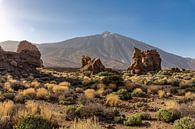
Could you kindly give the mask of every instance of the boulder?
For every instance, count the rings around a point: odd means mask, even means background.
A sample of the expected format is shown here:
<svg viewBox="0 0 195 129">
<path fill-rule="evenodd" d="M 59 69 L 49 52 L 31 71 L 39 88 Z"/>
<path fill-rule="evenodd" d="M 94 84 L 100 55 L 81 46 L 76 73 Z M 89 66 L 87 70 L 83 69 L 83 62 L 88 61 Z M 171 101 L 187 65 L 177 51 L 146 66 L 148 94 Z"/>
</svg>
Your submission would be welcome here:
<svg viewBox="0 0 195 129">
<path fill-rule="evenodd" d="M 21 41 L 18 46 L 17 50 L 17 54 L 18 52 L 23 64 L 25 64 L 29 65 L 33 67 L 40 67 L 44 64 L 43 63 L 41 59 L 41 54 L 37 47 L 29 42 L 27 41 Z"/>
<path fill-rule="evenodd" d="M 149 72 L 153 71 L 157 71 L 161 70 L 161 59 L 159 53 L 155 50 L 148 50 L 141 52 L 141 50 L 137 48 L 135 48 L 133 53 L 132 60 L 131 64 L 128 69 L 129 70 L 134 74 L 140 74 Z"/>
<path fill-rule="evenodd" d="M 17 52 L 4 51 L 0 46 L 0 59 L 1 63 L 0 64 L 0 68 L 5 70 L 13 74 L 21 75 L 21 73 L 24 74 L 32 74 L 38 71 L 35 69 L 38 67 L 42 67 L 41 53 L 40 52 L 36 46 L 27 41 L 21 41 L 18 46 L 17 51 Z"/>
<path fill-rule="evenodd" d="M 91 58 L 87 56 L 82 56 L 82 67 L 80 69 L 81 72 L 88 71 L 92 71 L 93 75 L 94 74 L 105 71 L 106 68 L 105 67 L 102 63 L 100 59 L 99 58 L 95 58 L 91 60 Z"/>
</svg>

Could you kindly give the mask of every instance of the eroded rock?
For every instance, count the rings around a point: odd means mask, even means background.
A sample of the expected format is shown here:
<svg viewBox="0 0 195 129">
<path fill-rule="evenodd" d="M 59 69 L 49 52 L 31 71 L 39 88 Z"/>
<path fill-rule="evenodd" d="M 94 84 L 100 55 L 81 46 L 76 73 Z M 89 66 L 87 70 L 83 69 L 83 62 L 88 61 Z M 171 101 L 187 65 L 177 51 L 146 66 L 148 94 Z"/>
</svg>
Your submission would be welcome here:
<svg viewBox="0 0 195 129">
<path fill-rule="evenodd" d="M 133 74 L 137 74 L 146 73 L 152 71 L 157 71 L 161 70 L 161 59 L 159 53 L 155 50 L 148 50 L 141 52 L 141 50 L 137 48 L 135 48 L 134 51 L 132 58 L 132 62 L 129 68 L 127 69 L 130 70 Z"/>
<path fill-rule="evenodd" d="M 4 51 L 0 46 L 0 67 L 8 72 L 19 75 L 24 74 L 28 74 L 35 73 L 37 67 L 42 67 L 42 63 L 41 56 L 40 52 L 36 46 L 27 41 L 21 41 L 18 46 L 17 51 L 17 52 Z"/>
<path fill-rule="evenodd" d="M 82 56 L 82 60 L 81 64 L 82 62 L 82 67 L 80 69 L 81 72 L 88 71 L 92 71 L 93 74 L 99 73 L 100 72 L 105 71 L 106 68 L 105 67 L 102 63 L 100 59 L 98 58 L 91 59 L 90 57 L 86 56 Z"/>
</svg>

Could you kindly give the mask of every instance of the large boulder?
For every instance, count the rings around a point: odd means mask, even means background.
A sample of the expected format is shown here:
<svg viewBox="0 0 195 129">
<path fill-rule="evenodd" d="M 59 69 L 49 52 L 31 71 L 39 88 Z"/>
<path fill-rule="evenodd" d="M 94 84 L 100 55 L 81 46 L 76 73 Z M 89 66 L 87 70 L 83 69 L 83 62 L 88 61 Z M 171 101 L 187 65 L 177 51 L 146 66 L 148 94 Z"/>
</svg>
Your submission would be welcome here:
<svg viewBox="0 0 195 129">
<path fill-rule="evenodd" d="M 41 54 L 37 47 L 34 45 L 27 41 L 21 41 L 18 46 L 17 50 L 17 54 L 18 52 L 23 64 L 25 64 L 25 63 L 33 67 L 33 66 L 36 67 L 40 67 L 44 64 L 43 63 L 41 59 Z"/>
<path fill-rule="evenodd" d="M 42 67 L 42 63 L 41 56 L 40 52 L 36 46 L 27 41 L 21 41 L 18 46 L 17 51 L 17 52 L 4 51 L 0 46 L 0 62 L 1 60 L 0 67 L 1 71 L 2 69 L 13 74 L 18 75 L 35 73 L 37 72 L 36 68 L 38 67 Z"/>
<path fill-rule="evenodd" d="M 91 58 L 87 56 L 82 56 L 82 60 L 81 64 L 82 62 L 82 67 L 80 69 L 81 72 L 88 71 L 92 71 L 93 75 L 94 74 L 105 71 L 106 70 L 105 66 L 104 66 L 99 58 L 95 58 L 91 60 Z"/>
<path fill-rule="evenodd" d="M 149 72 L 153 71 L 157 71 L 161 70 L 161 59 L 159 53 L 155 50 L 149 50 L 141 52 L 141 50 L 137 48 L 135 48 L 133 53 L 132 60 L 130 67 L 127 69 L 129 70 L 134 74 L 140 74 Z"/>
</svg>

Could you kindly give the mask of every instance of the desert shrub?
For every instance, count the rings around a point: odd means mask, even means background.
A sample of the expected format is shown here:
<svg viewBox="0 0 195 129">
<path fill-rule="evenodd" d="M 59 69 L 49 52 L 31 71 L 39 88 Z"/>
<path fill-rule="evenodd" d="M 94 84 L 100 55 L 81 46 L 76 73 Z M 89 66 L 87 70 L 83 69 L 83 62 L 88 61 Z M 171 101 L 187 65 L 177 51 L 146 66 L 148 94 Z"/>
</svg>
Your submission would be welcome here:
<svg viewBox="0 0 195 129">
<path fill-rule="evenodd" d="M 195 81 L 193 80 L 182 80 L 179 85 L 182 89 L 183 88 L 191 87 L 195 86 Z"/>
<path fill-rule="evenodd" d="M 142 86 L 142 85 L 135 83 L 132 82 L 128 80 L 129 81 L 125 81 L 125 89 L 129 90 L 127 91 L 132 91 L 136 88 L 141 88 Z"/>
<path fill-rule="evenodd" d="M 90 77 L 92 73 L 92 71 L 85 71 L 83 72 L 84 76 Z"/>
<path fill-rule="evenodd" d="M 133 114 L 133 115 L 126 117 L 125 121 L 124 119 L 124 124 L 128 126 L 137 126 L 142 124 L 142 122 L 141 115 L 139 114 Z"/>
<path fill-rule="evenodd" d="M 111 76 L 115 74 L 107 71 L 104 72 L 100 72 L 97 74 L 96 75 L 101 77 L 102 76 Z"/>
<path fill-rule="evenodd" d="M 5 82 L 3 87 L 6 91 L 11 92 L 13 92 L 13 90 L 11 86 L 11 83 L 9 82 Z"/>
<path fill-rule="evenodd" d="M 157 94 L 158 94 L 158 92 L 161 88 L 158 86 L 154 86 L 156 85 L 152 86 L 149 86 L 147 90 L 148 95 L 149 94 L 154 94 L 152 95 Z"/>
<path fill-rule="evenodd" d="M 83 93 L 83 89 L 79 87 L 77 87 L 76 89 L 75 87 L 75 92 L 78 93 Z"/>
<path fill-rule="evenodd" d="M 144 120 L 151 120 L 152 118 L 150 114 L 145 112 L 144 113 L 140 113 L 141 119 Z"/>
<path fill-rule="evenodd" d="M 166 75 L 170 76 L 174 73 L 170 70 L 162 70 L 157 73 L 159 75 Z"/>
<path fill-rule="evenodd" d="M 145 94 L 142 90 L 141 88 L 136 88 L 136 90 L 135 88 L 131 94 L 132 97 L 143 97 Z"/>
<path fill-rule="evenodd" d="M 55 86 L 54 86 L 52 90 L 53 90 L 54 93 L 62 93 L 69 90 L 69 87 L 61 86 L 57 85 Z"/>
<path fill-rule="evenodd" d="M 116 116 L 116 112 L 111 111 L 113 110 L 105 109 L 106 108 L 101 105 L 97 104 L 96 104 L 89 104 L 84 106 L 82 105 L 75 107 L 74 105 L 73 107 L 69 107 L 66 111 L 67 116 L 66 117 L 71 120 L 74 120 L 76 118 L 86 119 L 87 118 L 94 118 L 94 117 L 98 118 L 99 121 L 113 121 L 115 116 Z"/>
<path fill-rule="evenodd" d="M 162 98 L 166 96 L 166 92 L 163 90 L 159 90 L 158 93 L 159 98 Z"/>
<path fill-rule="evenodd" d="M 172 86 L 179 86 L 180 82 L 178 79 L 170 79 L 168 83 Z"/>
<path fill-rule="evenodd" d="M 36 94 L 36 92 L 34 88 L 30 88 L 26 89 L 22 91 L 22 95 L 26 98 L 31 99 L 35 98 Z"/>
<path fill-rule="evenodd" d="M 101 87 L 97 89 L 96 92 L 98 95 L 102 95 L 104 93 L 105 89 L 104 87 Z"/>
<path fill-rule="evenodd" d="M 95 98 L 96 94 L 95 90 L 93 89 L 88 89 L 84 91 L 84 93 L 86 97 L 86 98 L 91 99 Z"/>
<path fill-rule="evenodd" d="M 166 122 L 172 122 L 180 117 L 180 115 L 177 111 L 173 111 L 164 109 L 160 109 L 157 113 L 157 116 L 158 120 Z"/>
<path fill-rule="evenodd" d="M 47 99 L 48 93 L 47 89 L 43 88 L 39 88 L 38 90 L 37 88 L 37 92 L 36 95 L 37 93 L 37 98 L 42 99 Z"/>
<path fill-rule="evenodd" d="M 88 119 L 86 120 L 81 120 L 77 121 L 75 120 L 73 124 L 73 125 L 70 126 L 70 129 L 105 129 L 100 125 L 98 124 L 96 120 Z"/>
<path fill-rule="evenodd" d="M 7 99 L 13 100 L 15 97 L 15 93 L 3 93 L 2 95 Z"/>
<path fill-rule="evenodd" d="M 112 84 L 116 84 L 118 86 L 124 85 L 123 82 L 123 80 L 121 76 L 119 75 L 112 75 L 110 76 L 106 76 L 101 80 L 103 84 L 107 85 Z"/>
<path fill-rule="evenodd" d="M 9 117 L 13 115 L 15 110 L 16 105 L 15 105 L 13 101 L 4 101 L 6 102 L 1 102 L 0 105 L 0 115 L 1 117 L 8 116 Z"/>
<path fill-rule="evenodd" d="M 52 123 L 51 123 L 47 120 L 39 116 L 30 116 L 26 117 L 17 123 L 16 128 L 17 129 L 53 129 Z"/>
<path fill-rule="evenodd" d="M 40 87 L 41 83 L 37 81 L 32 81 L 30 85 L 32 86 L 30 87 L 36 88 Z"/>
<path fill-rule="evenodd" d="M 11 88 L 15 91 L 22 90 L 26 89 L 25 86 L 18 82 L 13 83 L 11 84 Z"/>
<path fill-rule="evenodd" d="M 70 87 L 71 86 L 70 82 L 63 82 L 59 83 L 59 86 Z"/>
<path fill-rule="evenodd" d="M 120 100 L 119 96 L 115 94 L 111 93 L 110 95 L 109 93 L 106 97 L 106 104 L 110 106 L 117 106 Z"/>
<path fill-rule="evenodd" d="M 145 103 L 143 102 L 137 102 L 135 106 L 136 107 L 138 108 L 146 106 L 145 105 Z"/>
<path fill-rule="evenodd" d="M 117 91 L 117 95 L 119 95 L 120 99 L 125 100 L 131 99 L 132 97 L 131 98 L 131 93 L 130 93 L 125 89 L 120 89 Z"/>
<path fill-rule="evenodd" d="M 177 95 L 178 94 L 178 90 L 181 88 L 178 87 L 171 87 L 170 92 L 172 93 L 170 94 Z"/>
<path fill-rule="evenodd" d="M 167 79 L 158 79 L 154 81 L 153 80 L 153 84 L 158 85 L 167 85 L 168 84 Z"/>
<path fill-rule="evenodd" d="M 15 95 L 14 102 L 19 103 L 24 103 L 25 99 L 26 98 L 22 95 L 20 94 L 16 94 L 18 95 Z"/>
<path fill-rule="evenodd" d="M 70 104 L 74 104 L 75 102 L 75 98 L 71 96 L 67 96 L 67 97 L 63 95 L 60 95 L 58 98 L 59 105 L 60 104 L 69 105 Z"/>
<path fill-rule="evenodd" d="M 59 94 L 55 93 L 51 93 L 51 95 L 50 93 L 48 99 L 51 101 L 55 101 L 53 102 L 58 101 L 58 98 Z"/>
<path fill-rule="evenodd" d="M 176 101 L 172 100 L 167 100 L 169 101 L 165 101 L 166 110 L 167 109 L 173 109 L 177 107 L 178 105 L 178 103 Z"/>
<path fill-rule="evenodd" d="M 125 119 L 125 116 L 123 115 L 118 116 L 114 117 L 114 121 L 115 123 L 119 123 L 122 124 Z"/>
<path fill-rule="evenodd" d="M 175 121 L 173 125 L 173 129 L 195 129 L 195 120 L 189 117 L 184 117 L 180 119 Z"/>
<path fill-rule="evenodd" d="M 50 83 L 46 83 L 45 85 L 44 83 L 44 88 L 45 86 L 48 90 L 52 90 L 54 86 L 55 88 L 56 84 Z"/>
</svg>

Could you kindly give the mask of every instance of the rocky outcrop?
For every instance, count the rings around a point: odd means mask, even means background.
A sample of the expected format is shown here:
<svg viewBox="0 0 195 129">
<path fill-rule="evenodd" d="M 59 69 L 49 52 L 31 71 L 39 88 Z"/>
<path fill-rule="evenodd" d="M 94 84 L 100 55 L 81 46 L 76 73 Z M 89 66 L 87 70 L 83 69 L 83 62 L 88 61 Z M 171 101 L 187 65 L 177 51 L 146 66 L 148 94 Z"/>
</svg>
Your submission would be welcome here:
<svg viewBox="0 0 195 129">
<path fill-rule="evenodd" d="M 137 48 L 135 48 L 133 54 L 132 58 L 132 62 L 129 68 L 127 69 L 130 70 L 133 74 L 137 74 L 146 73 L 152 71 L 157 71 L 161 70 L 161 59 L 159 53 L 155 50 L 149 50 L 141 52 L 141 50 Z"/>
<path fill-rule="evenodd" d="M 18 46 L 17 51 L 17 52 L 4 51 L 0 46 L 0 69 L 5 71 L 8 72 L 19 75 L 24 74 L 28 74 L 36 72 L 36 68 L 38 67 L 42 67 L 42 63 L 41 56 L 40 52 L 36 46 L 27 41 L 21 41 Z"/>
<path fill-rule="evenodd" d="M 97 58 L 91 59 L 90 57 L 86 56 L 82 56 L 82 60 L 81 64 L 82 62 L 82 67 L 80 69 L 81 72 L 88 71 L 92 71 L 93 74 L 95 74 L 106 70 L 105 66 L 104 66 L 99 58 Z"/>
</svg>

